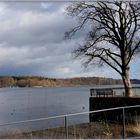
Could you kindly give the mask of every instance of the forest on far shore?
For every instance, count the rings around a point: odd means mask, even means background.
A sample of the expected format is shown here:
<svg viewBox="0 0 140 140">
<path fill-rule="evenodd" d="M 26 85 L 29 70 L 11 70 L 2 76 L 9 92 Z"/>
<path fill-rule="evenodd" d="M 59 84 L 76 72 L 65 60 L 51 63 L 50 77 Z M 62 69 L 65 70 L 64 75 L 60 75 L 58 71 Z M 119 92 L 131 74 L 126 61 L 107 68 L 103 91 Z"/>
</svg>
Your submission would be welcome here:
<svg viewBox="0 0 140 140">
<path fill-rule="evenodd" d="M 43 87 L 60 86 L 70 86 L 87 85 L 117 85 L 122 84 L 122 80 L 118 79 L 109 78 L 99 77 L 80 77 L 76 78 L 58 79 L 50 78 L 34 76 L 0 76 L 0 87 Z M 140 84 L 140 80 L 134 79 L 132 80 L 131 80 L 133 84 Z"/>
</svg>

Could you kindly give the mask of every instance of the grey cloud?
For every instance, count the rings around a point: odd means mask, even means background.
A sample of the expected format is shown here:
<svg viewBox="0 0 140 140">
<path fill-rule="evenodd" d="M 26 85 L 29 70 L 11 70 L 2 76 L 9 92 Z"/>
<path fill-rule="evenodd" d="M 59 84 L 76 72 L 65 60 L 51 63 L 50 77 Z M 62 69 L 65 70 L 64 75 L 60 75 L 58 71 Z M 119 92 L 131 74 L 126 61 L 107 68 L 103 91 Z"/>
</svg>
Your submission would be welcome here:
<svg viewBox="0 0 140 140">
<path fill-rule="evenodd" d="M 79 60 L 72 60 L 71 53 L 73 49 L 77 47 L 77 43 L 82 41 L 85 34 L 84 32 L 77 33 L 75 37 L 70 40 L 63 40 L 64 32 L 67 31 L 76 24 L 75 20 L 65 15 L 65 8 L 68 3 L 23 3 L 4 3 L 0 5 L 0 21 L 0 31 L 1 29 L 0 36 L 0 75 L 35 75 L 61 78 L 63 77 L 86 76 L 102 76 L 107 75 L 108 77 L 114 75 L 117 77 L 119 76 L 113 72 L 109 68 L 108 72 L 93 68 L 89 69 L 83 69 Z"/>
<path fill-rule="evenodd" d="M 6 21 L 0 23 L 0 27 L 5 27 L 1 29 L 0 36 L 0 41 L 1 43 L 5 42 L 10 45 L 19 46 L 34 46 L 43 45 L 46 43 L 58 43 L 62 41 L 63 41 L 64 33 L 73 23 L 73 21 L 66 17 L 66 16 L 61 10 L 59 11 L 58 9 L 57 13 L 41 13 L 30 11 L 26 10 L 28 11 L 21 12 L 23 11 L 18 12 L 11 9 L 9 9 L 7 13 L 4 16 L 10 17 L 6 19 Z M 13 15 L 15 16 L 10 16 Z"/>
<path fill-rule="evenodd" d="M 68 5 L 68 3 L 52 2 L 47 1 L 45 2 L 46 1 L 42 2 L 40 1 L 36 2 L 32 2 L 26 1 L 28 2 L 16 2 L 6 3 L 7 8 L 9 9 L 9 8 L 13 10 L 20 11 L 24 11 L 22 12 L 28 11 L 39 12 L 43 13 L 41 12 L 48 12 L 53 13 L 51 12 L 56 12 L 61 8 L 63 7 L 61 6 Z"/>
<path fill-rule="evenodd" d="M 3 74 L 5 70 L 5 74 L 9 72 L 9 74 L 18 75 L 21 71 L 21 75 L 29 75 L 31 71 L 32 73 L 32 75 L 42 75 L 44 76 L 49 75 L 53 77 L 60 77 L 60 75 L 66 76 L 68 74 L 66 70 L 67 68 L 68 70 L 71 64 L 72 64 L 71 59 L 71 55 L 69 51 L 67 52 L 64 48 L 64 50 L 60 48 L 58 49 L 62 50 L 58 52 L 57 49 L 55 49 L 49 50 L 52 49 L 48 47 L 32 48 L 16 48 L 12 47 L 8 49 L 7 48 L 7 47 L 3 45 L 3 46 L 0 47 L 1 52 L 3 52 L 3 55 L 0 56 L 1 63 L 0 66 L 0 70 L 1 68 L 0 74 Z M 66 46 L 69 47 L 71 46 Z"/>
</svg>

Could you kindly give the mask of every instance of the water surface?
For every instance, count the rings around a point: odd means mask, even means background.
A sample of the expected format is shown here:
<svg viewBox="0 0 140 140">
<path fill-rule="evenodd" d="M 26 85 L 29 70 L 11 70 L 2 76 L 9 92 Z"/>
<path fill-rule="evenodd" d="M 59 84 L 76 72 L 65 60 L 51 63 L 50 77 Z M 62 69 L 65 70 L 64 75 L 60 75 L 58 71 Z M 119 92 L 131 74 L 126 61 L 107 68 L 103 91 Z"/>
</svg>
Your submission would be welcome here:
<svg viewBox="0 0 140 140">
<path fill-rule="evenodd" d="M 90 88 L 93 88 L 93 86 L 80 86 L 76 87 L 59 87 L 39 88 L 1 88 L 0 91 L 0 124 L 6 123 L 9 122 L 20 121 L 24 120 L 41 118 L 60 115 L 73 113 L 90 111 L 89 110 L 89 104 Z M 90 120 L 89 119 L 88 115 L 81 115 L 83 116 L 79 116 L 72 118 L 71 116 L 68 120 L 69 124 L 74 123 L 88 122 Z M 45 121 L 45 127 L 60 125 L 64 125 L 64 117 L 61 121 L 56 120 L 52 120 L 52 122 Z M 34 128 L 42 128 L 44 123 L 36 122 L 38 123 L 31 123 L 30 126 Z M 140 93 L 137 90 L 137 94 Z M 25 126 L 26 128 L 26 123 Z"/>
</svg>

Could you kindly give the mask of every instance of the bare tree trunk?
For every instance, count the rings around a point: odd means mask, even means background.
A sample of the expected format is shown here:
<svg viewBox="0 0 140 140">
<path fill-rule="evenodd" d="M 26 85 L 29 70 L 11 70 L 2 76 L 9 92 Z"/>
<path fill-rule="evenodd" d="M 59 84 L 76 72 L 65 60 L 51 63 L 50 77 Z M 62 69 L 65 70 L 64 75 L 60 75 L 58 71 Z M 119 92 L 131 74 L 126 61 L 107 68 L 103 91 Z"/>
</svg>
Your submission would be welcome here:
<svg viewBox="0 0 140 140">
<path fill-rule="evenodd" d="M 124 74 L 122 76 L 124 86 L 125 90 L 125 97 L 132 97 L 133 96 L 133 92 L 131 82 L 129 76 L 129 68 L 127 68 L 126 70 L 125 68 Z"/>
</svg>

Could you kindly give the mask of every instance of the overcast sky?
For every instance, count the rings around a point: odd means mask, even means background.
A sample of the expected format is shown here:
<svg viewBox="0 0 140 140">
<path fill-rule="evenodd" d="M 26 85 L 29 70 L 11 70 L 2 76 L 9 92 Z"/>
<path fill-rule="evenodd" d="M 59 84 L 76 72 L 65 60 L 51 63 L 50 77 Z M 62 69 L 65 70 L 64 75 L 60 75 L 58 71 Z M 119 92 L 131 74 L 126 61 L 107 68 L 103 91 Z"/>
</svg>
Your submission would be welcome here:
<svg viewBox="0 0 140 140">
<path fill-rule="evenodd" d="M 50 77 L 57 78 L 64 78 L 84 76 L 94 76 L 120 78 L 116 72 L 109 68 L 99 68 L 94 66 L 90 68 L 86 69 L 83 68 L 80 61 L 72 59 L 71 53 L 73 49 L 77 47 L 77 43 L 80 43 L 83 38 L 83 33 L 79 34 L 75 37 L 70 40 L 63 40 L 64 32 L 67 31 L 76 24 L 75 20 L 67 15 L 65 10 L 69 3 L 59 2 L 23 2 L 25 3 L 20 2 L 6 3 L 0 2 L 0 75 L 34 75 Z M 138 58 L 132 62 L 131 67 L 131 78 L 140 78 L 140 61 Z"/>
</svg>

